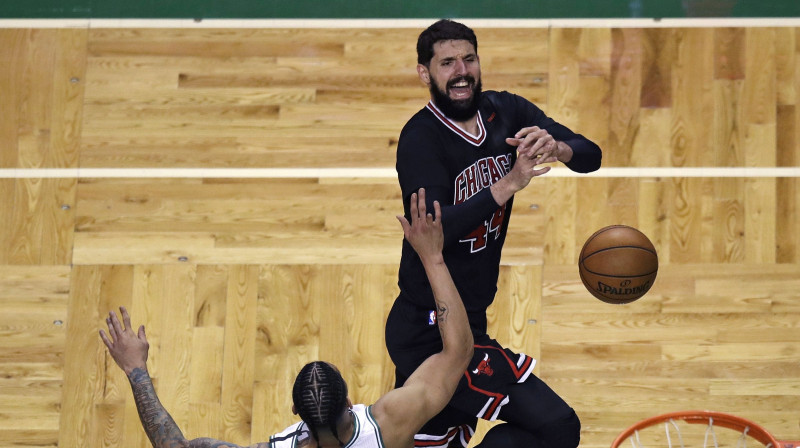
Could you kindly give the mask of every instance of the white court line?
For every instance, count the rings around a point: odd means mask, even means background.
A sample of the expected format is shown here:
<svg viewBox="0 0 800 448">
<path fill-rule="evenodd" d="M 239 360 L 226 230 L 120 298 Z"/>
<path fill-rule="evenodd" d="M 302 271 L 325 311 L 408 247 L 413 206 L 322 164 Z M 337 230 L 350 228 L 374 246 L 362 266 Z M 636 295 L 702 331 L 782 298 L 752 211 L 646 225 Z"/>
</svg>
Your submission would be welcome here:
<svg viewBox="0 0 800 448">
<path fill-rule="evenodd" d="M 24 169 L 7 168 L 0 170 L 0 178 L 202 178 L 341 178 L 396 178 L 395 168 L 60 168 Z M 683 168 L 667 167 L 636 168 L 616 167 L 602 168 L 596 172 L 585 174 L 575 173 L 564 167 L 556 167 L 544 176 L 552 177 L 646 178 L 679 178 L 696 177 L 719 178 L 726 177 L 749 178 L 800 178 L 800 167 L 687 167 Z"/>
<path fill-rule="evenodd" d="M 0 19 L 0 28 L 207 28 L 299 28 L 303 29 L 318 28 L 377 28 L 390 29 L 405 28 L 424 29 L 438 18 L 427 19 L 204 19 L 200 20 L 186 19 Z M 707 28 L 724 27 L 800 27 L 800 18 L 796 17 L 783 18 L 617 18 L 599 19 L 454 19 L 474 28 L 692 28 L 703 27 Z"/>
</svg>

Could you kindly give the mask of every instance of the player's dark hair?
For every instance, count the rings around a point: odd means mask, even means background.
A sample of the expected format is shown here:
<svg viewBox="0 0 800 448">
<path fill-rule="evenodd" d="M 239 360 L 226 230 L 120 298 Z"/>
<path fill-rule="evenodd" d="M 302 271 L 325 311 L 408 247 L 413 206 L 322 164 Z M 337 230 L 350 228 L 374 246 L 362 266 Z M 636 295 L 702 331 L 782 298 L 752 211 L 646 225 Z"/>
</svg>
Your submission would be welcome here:
<svg viewBox="0 0 800 448">
<path fill-rule="evenodd" d="M 318 429 L 325 428 L 330 430 L 342 446 L 344 445 L 339 438 L 337 430 L 337 424 L 347 408 L 347 385 L 339 372 L 326 362 L 315 361 L 305 365 L 300 371 L 295 381 L 292 392 L 293 402 L 296 411 L 308 427 L 315 440 L 319 441 Z"/>
<path fill-rule="evenodd" d="M 417 43 L 418 63 L 429 67 L 430 62 L 434 55 L 434 51 L 433 47 L 436 42 L 448 40 L 465 40 L 471 42 L 477 54 L 478 46 L 476 35 L 472 29 L 458 22 L 446 19 L 441 19 L 430 26 L 420 34 Z"/>
</svg>

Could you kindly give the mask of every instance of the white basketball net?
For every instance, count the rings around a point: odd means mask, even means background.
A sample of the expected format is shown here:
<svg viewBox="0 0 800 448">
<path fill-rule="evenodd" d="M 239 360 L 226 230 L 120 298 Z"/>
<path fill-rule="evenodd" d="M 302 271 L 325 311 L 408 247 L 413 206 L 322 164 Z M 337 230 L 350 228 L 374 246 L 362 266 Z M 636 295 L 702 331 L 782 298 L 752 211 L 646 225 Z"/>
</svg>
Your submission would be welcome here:
<svg viewBox="0 0 800 448">
<path fill-rule="evenodd" d="M 718 448 L 723 447 L 747 448 L 748 439 L 753 442 L 755 442 L 754 446 L 770 448 L 775 448 L 771 443 L 764 445 L 752 438 L 748 436 L 749 426 L 745 427 L 741 432 L 734 430 L 728 430 L 724 428 L 728 438 L 721 443 L 716 434 L 713 417 L 708 417 L 708 424 L 705 429 L 703 439 L 703 448 Z M 684 437 L 681 431 L 681 425 L 678 424 L 675 419 L 670 419 L 664 422 L 665 438 L 664 440 L 669 448 L 686 448 L 684 441 Z M 629 438 L 632 448 L 648 448 L 640 435 L 640 431 L 636 430 Z M 732 434 L 739 434 L 735 439 L 729 442 L 727 441 L 732 439 Z M 659 444 L 654 446 L 663 446 L 663 444 Z M 649 440 L 648 443 L 654 443 Z"/>
</svg>

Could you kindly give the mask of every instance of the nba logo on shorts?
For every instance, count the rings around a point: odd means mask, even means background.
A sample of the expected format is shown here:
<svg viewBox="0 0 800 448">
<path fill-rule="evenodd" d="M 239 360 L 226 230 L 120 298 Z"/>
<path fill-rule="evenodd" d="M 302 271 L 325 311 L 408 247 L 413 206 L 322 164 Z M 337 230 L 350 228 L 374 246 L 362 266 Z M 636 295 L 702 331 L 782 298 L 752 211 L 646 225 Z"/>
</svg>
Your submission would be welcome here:
<svg viewBox="0 0 800 448">
<path fill-rule="evenodd" d="M 435 310 L 431 310 L 429 313 L 429 317 L 428 324 L 429 326 L 436 325 L 436 315 Z"/>
</svg>

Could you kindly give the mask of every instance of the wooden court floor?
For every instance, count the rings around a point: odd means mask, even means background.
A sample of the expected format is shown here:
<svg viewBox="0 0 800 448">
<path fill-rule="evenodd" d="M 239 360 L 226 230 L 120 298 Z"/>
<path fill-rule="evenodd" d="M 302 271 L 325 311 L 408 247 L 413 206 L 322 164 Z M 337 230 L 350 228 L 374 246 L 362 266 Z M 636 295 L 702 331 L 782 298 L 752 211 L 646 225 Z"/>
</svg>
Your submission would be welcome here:
<svg viewBox="0 0 800 448">
<path fill-rule="evenodd" d="M 400 191 L 392 174 L 397 138 L 405 121 L 425 104 L 428 93 L 415 76 L 415 41 L 420 29 L 0 28 L 0 335 L 0 447 L 147 447 L 125 377 L 108 357 L 97 334 L 108 311 L 125 304 L 137 325 L 146 324 L 151 345 L 149 366 L 161 399 L 188 437 L 211 436 L 244 445 L 261 441 L 292 422 L 290 388 L 299 366 L 323 358 L 342 368 L 355 402 L 372 402 L 391 387 L 394 373 L 384 347 L 383 324 L 394 297 L 402 232 L 394 216 L 401 212 Z M 489 312 L 491 333 L 508 346 L 538 357 L 537 373 L 575 408 L 583 423 L 582 447 L 607 447 L 622 428 L 651 415 L 683 409 L 709 409 L 748 417 L 785 439 L 800 437 L 800 148 L 800 28 L 477 28 L 485 89 L 509 90 L 532 100 L 554 118 L 597 141 L 604 150 L 604 168 L 595 176 L 547 175 L 537 179 L 517 197 L 496 300 Z M 576 259 L 584 240 L 596 230 L 608 224 L 631 224 L 648 234 L 659 252 L 660 270 L 653 289 L 640 301 L 624 306 L 610 306 L 593 299 L 578 279 Z M 191 176 L 190 168 L 231 169 L 226 176 Z M 270 176 L 245 177 L 248 168 L 275 168 Z M 734 175 L 696 175 L 696 168 L 720 169 Z M 622 176 L 603 174 L 638 167 Z"/>
</svg>

